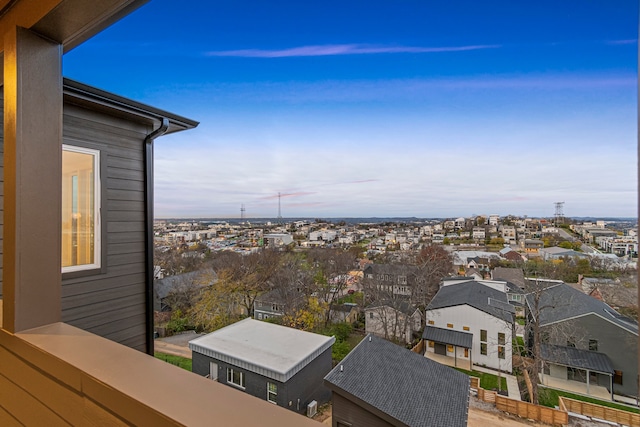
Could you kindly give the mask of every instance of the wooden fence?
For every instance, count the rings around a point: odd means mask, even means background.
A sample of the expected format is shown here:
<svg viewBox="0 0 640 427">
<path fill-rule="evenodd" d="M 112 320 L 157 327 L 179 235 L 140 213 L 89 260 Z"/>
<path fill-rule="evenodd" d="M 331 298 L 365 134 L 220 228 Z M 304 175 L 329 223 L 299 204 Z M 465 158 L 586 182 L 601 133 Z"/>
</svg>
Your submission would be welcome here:
<svg viewBox="0 0 640 427">
<path fill-rule="evenodd" d="M 640 427 L 640 414 L 630 412 L 590 403 L 580 401 L 560 396 L 559 399 L 559 404 L 560 408 L 570 412 L 576 413 L 600 419 L 605 420 L 632 427 Z"/>
<path fill-rule="evenodd" d="M 547 424 L 556 425 L 568 425 L 568 412 L 548 407 L 537 405 L 527 402 L 514 400 L 498 394 L 495 398 L 496 409 L 516 415 L 524 418 L 536 420 Z"/>
<path fill-rule="evenodd" d="M 478 398 L 485 402 L 494 403 L 497 409 L 523 418 L 530 419 L 552 425 L 558 425 L 563 426 L 568 424 L 568 413 L 565 411 L 543 406 L 537 405 L 522 401 L 515 400 L 498 394 L 497 392 L 483 389 L 477 386 L 478 394 Z M 474 388 L 474 377 L 471 377 L 471 387 Z M 479 379 L 475 378 L 476 385 Z"/>
<path fill-rule="evenodd" d="M 424 354 L 424 340 L 420 340 L 411 350 L 416 353 L 420 354 Z"/>
</svg>

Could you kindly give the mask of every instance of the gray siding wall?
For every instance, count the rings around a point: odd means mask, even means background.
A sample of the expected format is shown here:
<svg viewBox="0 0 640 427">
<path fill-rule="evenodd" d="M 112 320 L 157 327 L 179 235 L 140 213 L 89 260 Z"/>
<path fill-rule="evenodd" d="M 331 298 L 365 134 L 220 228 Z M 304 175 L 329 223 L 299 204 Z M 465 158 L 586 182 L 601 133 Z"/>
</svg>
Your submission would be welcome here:
<svg viewBox="0 0 640 427">
<path fill-rule="evenodd" d="M 64 274 L 62 284 L 62 320 L 72 325 L 145 352 L 146 335 L 145 330 L 145 271 L 144 152 L 143 141 L 149 130 L 145 126 L 71 105 L 65 105 L 63 139 L 66 144 L 101 150 L 102 205 L 101 209 L 102 231 L 102 269 L 90 272 Z"/>
<path fill-rule="evenodd" d="M 614 393 L 624 395 L 633 396 L 637 395 L 638 389 L 636 380 L 638 373 L 638 349 L 637 344 L 638 336 L 598 316 L 592 314 L 555 325 L 547 326 L 542 330 L 549 330 L 550 344 L 566 345 L 568 337 L 573 338 L 577 348 L 588 350 L 590 338 L 598 341 L 598 352 L 606 354 L 611 360 L 614 369 L 623 372 L 623 385 L 614 384 Z M 602 379 L 598 379 L 599 384 L 604 385 Z"/>
<path fill-rule="evenodd" d="M 308 403 L 316 399 L 319 406 L 329 401 L 331 393 L 323 384 L 323 379 L 331 368 L 331 348 L 329 348 L 285 383 L 274 381 L 264 376 L 243 369 L 239 369 L 232 365 L 192 351 L 192 371 L 203 376 L 209 374 L 210 360 L 218 364 L 218 382 L 227 385 L 227 368 L 237 369 L 245 374 L 245 392 L 263 400 L 267 399 L 267 381 L 278 384 L 277 405 L 305 415 Z M 228 384 L 231 387 L 241 390 L 233 384 Z"/>
<path fill-rule="evenodd" d="M 356 426 L 379 427 L 393 427 L 393 424 L 391 424 L 360 406 L 354 403 L 335 392 L 333 392 L 332 399 L 332 427 L 338 427 L 338 422 L 342 422 L 348 425 Z"/>
</svg>

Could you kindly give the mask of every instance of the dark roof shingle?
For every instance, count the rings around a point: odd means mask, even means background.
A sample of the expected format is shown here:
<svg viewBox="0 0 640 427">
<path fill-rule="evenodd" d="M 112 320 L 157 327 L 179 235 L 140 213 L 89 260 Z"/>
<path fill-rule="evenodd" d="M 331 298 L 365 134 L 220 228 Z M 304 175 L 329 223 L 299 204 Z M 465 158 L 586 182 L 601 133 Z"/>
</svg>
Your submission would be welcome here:
<svg viewBox="0 0 640 427">
<path fill-rule="evenodd" d="M 493 288 L 476 281 L 470 281 L 452 285 L 442 286 L 429 305 L 428 304 L 427 310 L 463 305 L 468 305 L 510 323 L 514 322 L 513 307 L 508 303 L 506 293 Z"/>
<path fill-rule="evenodd" d="M 359 400 L 370 406 L 367 409 L 388 420 L 396 420 L 405 425 L 413 427 L 439 426 L 444 427 L 459 427 L 467 425 L 469 390 L 469 377 L 461 373 L 380 338 L 368 335 L 352 352 L 325 377 L 325 382 L 332 391 L 350 400 Z"/>
<path fill-rule="evenodd" d="M 541 344 L 541 356 L 544 361 L 575 368 L 586 369 L 593 371 L 604 373 L 613 374 L 614 370 L 611 361 L 607 355 L 602 353 L 563 346 L 543 344 Z"/>
</svg>

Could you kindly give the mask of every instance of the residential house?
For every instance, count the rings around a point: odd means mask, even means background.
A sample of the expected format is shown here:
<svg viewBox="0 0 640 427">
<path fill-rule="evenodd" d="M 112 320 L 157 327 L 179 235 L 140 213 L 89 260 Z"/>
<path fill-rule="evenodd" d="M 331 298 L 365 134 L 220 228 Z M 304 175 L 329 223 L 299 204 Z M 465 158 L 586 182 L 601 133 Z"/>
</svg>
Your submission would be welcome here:
<svg viewBox="0 0 640 427">
<path fill-rule="evenodd" d="M 484 240 L 486 237 L 486 232 L 484 227 L 482 227 L 476 226 L 478 227 L 473 227 L 472 232 L 472 238 L 475 240 Z"/>
<path fill-rule="evenodd" d="M 412 290 L 419 278 L 417 267 L 409 265 L 399 264 L 369 264 L 364 268 L 363 277 L 366 286 L 373 287 L 381 291 L 387 292 L 390 295 L 408 296 L 412 294 Z"/>
<path fill-rule="evenodd" d="M 404 300 L 397 299 L 377 302 L 365 308 L 365 331 L 383 338 L 405 343 L 411 343 L 418 334 L 422 326 L 422 314 L 418 308 Z"/>
<path fill-rule="evenodd" d="M 214 270 L 210 269 L 205 270 L 190 272 L 154 280 L 154 311 L 172 311 L 171 303 L 166 299 L 173 293 L 180 293 L 185 298 L 189 298 L 199 292 L 203 289 L 216 283 L 217 281 L 217 276 Z"/>
<path fill-rule="evenodd" d="M 90 420 L 106 425 L 197 425 L 215 420 L 222 425 L 252 425 L 258 417 L 263 425 L 309 427 L 317 423 L 241 393 L 231 396 L 221 392 L 224 386 L 204 380 L 153 357 L 153 143 L 161 134 L 192 128 L 198 123 L 61 77 L 63 55 L 146 3 L 138 0 L 79 1 L 67 0 L 4 0 L 0 2 L 0 26 L 3 30 L 4 89 L 2 131 L 2 252 L 3 298 L 0 302 L 0 390 L 0 425 L 85 425 Z M 71 203 L 71 217 L 69 221 L 68 200 L 82 200 L 88 203 Z M 84 185 L 91 174 L 95 185 Z M 75 192 L 84 186 L 87 191 L 83 196 Z"/>
<path fill-rule="evenodd" d="M 286 233 L 273 233 L 269 234 L 265 234 L 263 237 L 264 246 L 267 248 L 280 248 L 288 245 L 293 243 L 293 235 Z"/>
<path fill-rule="evenodd" d="M 504 239 L 505 243 L 510 244 L 515 244 L 517 240 L 517 237 L 516 230 L 515 226 L 511 226 L 503 225 L 500 229 L 502 238 Z"/>
<path fill-rule="evenodd" d="M 525 260 L 525 258 L 520 254 L 516 251 L 514 250 L 510 247 L 507 247 L 499 251 L 500 256 L 505 259 L 509 261 L 521 262 Z"/>
<path fill-rule="evenodd" d="M 288 313 L 293 312 L 296 308 L 304 303 L 304 295 L 296 289 L 291 289 L 284 287 L 279 287 L 270 291 L 264 293 L 255 298 L 253 305 L 254 319 L 260 320 L 264 320 L 275 317 L 280 317 Z"/>
<path fill-rule="evenodd" d="M 472 268 L 480 272 L 490 272 L 490 259 L 482 257 L 475 256 L 477 257 L 469 258 L 467 260 L 467 268 Z"/>
<path fill-rule="evenodd" d="M 322 405 L 330 400 L 330 391 L 323 385 L 323 378 L 331 370 L 332 364 L 331 352 L 335 338 L 299 330 L 248 318 L 190 341 L 188 346 L 192 351 L 192 368 L 193 372 L 284 408 L 300 413 L 306 414 L 308 405 Z"/>
<path fill-rule="evenodd" d="M 356 322 L 358 318 L 360 311 L 358 305 L 354 303 L 344 303 L 342 304 L 335 304 L 331 306 L 330 318 L 331 322 L 336 323 L 347 323 L 352 324 Z"/>
<path fill-rule="evenodd" d="M 467 425 L 468 406 L 470 384 L 469 377 L 462 373 L 427 359 L 418 354 L 372 335 L 367 335 L 325 378 L 325 385 L 332 390 L 332 427 L 355 426 L 380 427 L 396 426 L 409 427 L 462 427 Z"/>
<path fill-rule="evenodd" d="M 540 250 L 544 247 L 544 243 L 542 240 L 534 239 L 525 239 L 524 242 L 524 249 L 526 254 L 530 256 L 536 256 L 538 255 Z"/>
<path fill-rule="evenodd" d="M 638 373 L 638 323 L 620 314 L 604 302 L 590 296 L 564 283 L 555 283 L 527 296 L 527 303 L 529 322 L 532 326 L 536 321 L 539 326 L 544 344 L 563 347 L 570 347 L 577 350 L 554 351 L 551 358 L 543 359 L 544 371 L 551 377 L 604 387 L 612 393 L 635 397 L 638 393 L 637 377 Z M 586 360 L 609 360 L 612 372 L 600 368 L 606 365 L 582 365 L 575 363 L 578 352 Z M 533 345 L 531 331 L 527 331 L 529 345 Z M 607 357 L 593 355 L 594 351 Z"/>
<path fill-rule="evenodd" d="M 471 353 L 465 358 L 456 347 L 460 347 L 457 334 L 442 335 L 444 341 L 427 340 L 425 356 L 437 355 L 435 344 L 450 346 L 445 348 L 446 352 L 442 356 L 448 357 L 451 365 L 459 358 L 471 360 L 473 364 L 509 372 L 512 370 L 512 342 L 514 326 L 514 307 L 507 301 L 507 282 L 487 281 L 470 281 L 443 285 L 425 310 L 426 326 L 472 334 Z M 446 338 L 453 341 L 446 343 Z"/>
</svg>

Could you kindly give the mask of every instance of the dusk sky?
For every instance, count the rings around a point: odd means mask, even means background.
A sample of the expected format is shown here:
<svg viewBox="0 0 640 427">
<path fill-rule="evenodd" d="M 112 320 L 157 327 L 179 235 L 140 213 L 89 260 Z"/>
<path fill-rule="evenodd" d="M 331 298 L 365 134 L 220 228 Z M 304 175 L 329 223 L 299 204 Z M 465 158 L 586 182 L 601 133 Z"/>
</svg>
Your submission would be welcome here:
<svg viewBox="0 0 640 427">
<path fill-rule="evenodd" d="M 200 121 L 197 129 L 159 138 L 155 143 L 155 189 L 156 217 L 239 217 L 242 203 L 248 217 L 276 217 L 280 191 L 283 217 L 454 217 L 481 214 L 553 216 L 555 202 L 564 201 L 565 216 L 637 216 L 637 115 L 638 2 L 634 0 L 472 1 L 260 1 L 154 0 L 63 57 L 64 76 Z"/>
</svg>

